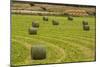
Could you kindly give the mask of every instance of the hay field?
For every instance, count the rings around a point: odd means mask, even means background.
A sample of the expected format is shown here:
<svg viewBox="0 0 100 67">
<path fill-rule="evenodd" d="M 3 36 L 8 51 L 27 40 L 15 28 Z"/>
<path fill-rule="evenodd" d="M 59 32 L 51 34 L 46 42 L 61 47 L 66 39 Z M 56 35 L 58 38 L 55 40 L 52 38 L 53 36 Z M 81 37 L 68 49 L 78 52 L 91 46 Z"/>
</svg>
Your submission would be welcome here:
<svg viewBox="0 0 100 67">
<path fill-rule="evenodd" d="M 58 16 L 48 16 L 49 20 L 50 21 L 43 21 L 43 16 L 26 15 L 12 14 L 12 35 L 11 40 L 12 38 L 11 59 L 11 65 L 23 65 L 40 64 L 58 63 L 79 62 L 88 61 L 95 61 L 95 17 L 91 16 L 93 17 L 74 17 L 74 20 L 72 21 L 70 21 L 66 18 L 68 17 Z M 47 51 L 47 58 L 43 60 L 31 60 L 30 55 L 30 49 L 32 45 L 38 45 L 36 44 L 40 44 L 44 45 Z M 38 21 L 40 25 L 39 29 L 38 30 L 37 35 L 29 35 L 28 30 L 32 25 L 32 21 Z M 82 25 L 82 20 L 83 20 L 85 19 L 89 22 L 90 30 L 91 31 L 84 31 Z M 59 21 L 59 25 L 56 26 L 52 25 L 52 20 L 55 19 Z"/>
</svg>

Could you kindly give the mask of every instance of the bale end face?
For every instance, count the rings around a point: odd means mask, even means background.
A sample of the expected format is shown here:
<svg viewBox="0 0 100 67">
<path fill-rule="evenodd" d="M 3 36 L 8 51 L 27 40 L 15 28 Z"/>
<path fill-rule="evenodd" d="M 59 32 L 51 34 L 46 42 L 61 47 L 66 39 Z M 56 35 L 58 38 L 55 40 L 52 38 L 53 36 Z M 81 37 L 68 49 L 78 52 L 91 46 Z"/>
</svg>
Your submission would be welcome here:
<svg viewBox="0 0 100 67">
<path fill-rule="evenodd" d="M 52 23 L 54 25 L 59 25 L 59 22 L 55 20 L 53 20 Z"/>
<path fill-rule="evenodd" d="M 83 30 L 87 31 L 91 30 L 90 29 L 89 25 L 84 25 L 83 28 Z"/>
<path fill-rule="evenodd" d="M 33 20 L 32 24 L 32 28 L 33 27 L 39 28 L 39 23 L 38 22 L 34 22 Z"/>
<path fill-rule="evenodd" d="M 33 46 L 31 49 L 31 56 L 32 60 L 41 60 L 46 58 L 46 49 L 44 47 L 40 46 Z"/>
<path fill-rule="evenodd" d="M 37 33 L 37 29 L 32 27 L 30 28 L 29 29 L 29 34 L 32 35 L 36 35 Z"/>
<path fill-rule="evenodd" d="M 46 16 L 44 16 L 43 19 L 44 21 L 48 21 L 48 17 Z"/>
</svg>

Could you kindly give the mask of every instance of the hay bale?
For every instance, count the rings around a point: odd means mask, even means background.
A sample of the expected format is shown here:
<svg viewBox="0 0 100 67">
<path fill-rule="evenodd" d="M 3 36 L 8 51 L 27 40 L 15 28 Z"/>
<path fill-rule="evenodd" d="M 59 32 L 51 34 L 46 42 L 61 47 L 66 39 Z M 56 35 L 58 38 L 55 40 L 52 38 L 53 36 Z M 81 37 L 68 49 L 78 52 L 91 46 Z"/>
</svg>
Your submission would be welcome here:
<svg viewBox="0 0 100 67">
<path fill-rule="evenodd" d="M 44 11 L 48 10 L 46 8 L 46 7 L 39 7 Z"/>
<path fill-rule="evenodd" d="M 83 22 L 83 25 L 88 25 L 88 22 L 85 20 L 83 20 L 82 24 Z"/>
<path fill-rule="evenodd" d="M 40 28 L 39 27 L 39 23 L 35 21 L 32 22 L 32 27 Z"/>
<path fill-rule="evenodd" d="M 55 25 L 59 25 L 59 22 L 55 20 L 52 20 L 52 24 Z"/>
<path fill-rule="evenodd" d="M 29 29 L 29 34 L 32 35 L 36 35 L 37 33 L 37 28 L 32 27 L 30 28 Z"/>
<path fill-rule="evenodd" d="M 90 29 L 89 25 L 83 25 L 83 30 L 87 31 L 91 30 Z"/>
<path fill-rule="evenodd" d="M 43 16 L 43 20 L 46 21 L 48 21 L 48 17 L 47 16 Z"/>
<path fill-rule="evenodd" d="M 41 60 L 46 58 L 46 50 L 43 46 L 39 45 L 35 45 L 37 46 L 32 46 L 31 51 L 31 56 L 32 60 Z"/>
<path fill-rule="evenodd" d="M 71 20 L 72 22 L 73 18 L 72 16 L 68 16 L 68 20 Z"/>
<path fill-rule="evenodd" d="M 33 3 L 28 4 L 32 7 L 33 6 L 35 6 L 35 4 Z"/>
</svg>

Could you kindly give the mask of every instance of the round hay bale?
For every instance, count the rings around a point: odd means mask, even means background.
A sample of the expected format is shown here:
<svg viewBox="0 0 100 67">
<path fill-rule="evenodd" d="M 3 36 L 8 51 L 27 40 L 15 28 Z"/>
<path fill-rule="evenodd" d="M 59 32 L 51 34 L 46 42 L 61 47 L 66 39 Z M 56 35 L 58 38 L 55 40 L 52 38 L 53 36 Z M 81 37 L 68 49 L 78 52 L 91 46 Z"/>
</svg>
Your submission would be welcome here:
<svg viewBox="0 0 100 67">
<path fill-rule="evenodd" d="M 43 20 L 46 21 L 48 21 L 48 17 L 47 16 L 43 16 Z"/>
<path fill-rule="evenodd" d="M 88 25 L 88 22 L 85 20 L 83 20 L 82 24 L 83 22 L 83 25 Z"/>
<path fill-rule="evenodd" d="M 83 30 L 87 31 L 91 30 L 90 29 L 89 25 L 83 25 Z"/>
<path fill-rule="evenodd" d="M 46 11 L 47 10 L 46 7 L 39 7 L 42 8 L 43 11 Z"/>
<path fill-rule="evenodd" d="M 41 60 L 46 58 L 46 50 L 43 46 L 39 45 L 35 45 L 37 46 L 32 46 L 31 49 L 31 56 L 32 60 Z"/>
<path fill-rule="evenodd" d="M 55 25 L 59 25 L 59 22 L 55 20 L 52 20 L 52 24 Z"/>
<path fill-rule="evenodd" d="M 39 27 L 39 23 L 35 21 L 32 22 L 32 27 L 40 28 Z"/>
<path fill-rule="evenodd" d="M 30 3 L 31 8 L 32 6 L 36 6 L 35 5 L 34 3 Z"/>
<path fill-rule="evenodd" d="M 68 20 L 71 20 L 72 22 L 73 18 L 72 16 L 68 16 Z"/>
<path fill-rule="evenodd" d="M 29 34 L 32 35 L 36 35 L 37 33 L 37 28 L 32 27 L 30 28 L 29 29 Z"/>
</svg>

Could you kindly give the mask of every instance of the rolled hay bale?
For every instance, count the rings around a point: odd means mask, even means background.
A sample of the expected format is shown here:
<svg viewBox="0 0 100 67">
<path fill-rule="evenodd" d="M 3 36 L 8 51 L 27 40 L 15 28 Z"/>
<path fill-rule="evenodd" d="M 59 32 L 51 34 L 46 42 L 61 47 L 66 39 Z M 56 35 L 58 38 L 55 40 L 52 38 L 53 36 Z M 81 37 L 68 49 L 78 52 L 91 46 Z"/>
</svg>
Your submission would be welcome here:
<svg viewBox="0 0 100 67">
<path fill-rule="evenodd" d="M 28 4 L 32 7 L 33 6 L 35 6 L 35 4 L 33 3 Z"/>
<path fill-rule="evenodd" d="M 83 20 L 82 24 L 83 22 L 83 25 L 88 25 L 88 22 L 85 20 Z"/>
<path fill-rule="evenodd" d="M 44 46 L 39 45 L 35 45 L 31 47 L 31 59 L 34 60 L 41 60 L 46 58 L 46 48 L 45 50 Z"/>
<path fill-rule="evenodd" d="M 46 8 L 46 7 L 39 7 L 44 11 L 48 10 Z"/>
<path fill-rule="evenodd" d="M 72 22 L 73 18 L 72 16 L 68 16 L 68 20 L 71 20 Z"/>
<path fill-rule="evenodd" d="M 48 17 L 47 16 L 43 16 L 43 20 L 46 21 L 48 21 Z"/>
<path fill-rule="evenodd" d="M 32 28 L 28 28 L 30 29 L 28 30 L 30 35 L 36 35 L 37 33 L 37 28 L 31 27 Z"/>
<path fill-rule="evenodd" d="M 90 29 L 89 25 L 83 25 L 83 30 L 87 31 L 91 30 Z"/>
<path fill-rule="evenodd" d="M 56 20 L 52 20 L 52 24 L 55 25 L 59 25 L 59 22 Z"/>
<path fill-rule="evenodd" d="M 39 27 L 39 23 L 35 21 L 32 22 L 32 27 L 40 28 Z"/>
</svg>

